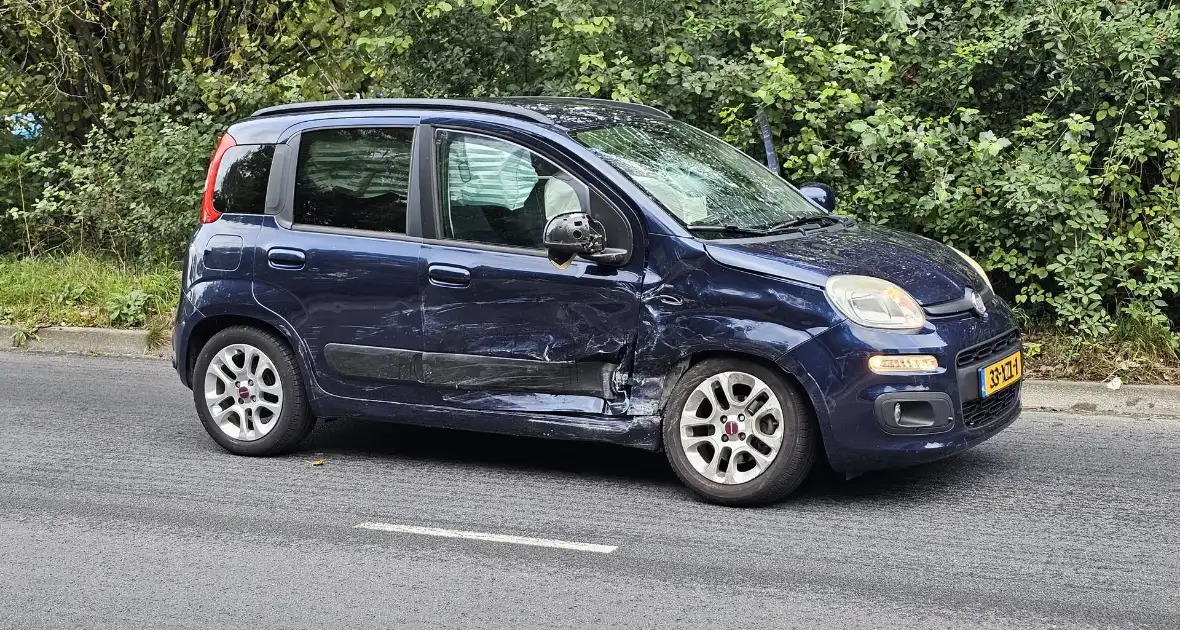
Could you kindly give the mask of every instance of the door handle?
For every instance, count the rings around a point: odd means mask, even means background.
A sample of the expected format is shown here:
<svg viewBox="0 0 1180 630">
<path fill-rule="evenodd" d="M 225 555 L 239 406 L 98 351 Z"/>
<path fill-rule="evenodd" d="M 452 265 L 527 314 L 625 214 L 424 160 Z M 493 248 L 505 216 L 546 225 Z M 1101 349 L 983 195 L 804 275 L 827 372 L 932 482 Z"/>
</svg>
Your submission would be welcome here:
<svg viewBox="0 0 1180 630">
<path fill-rule="evenodd" d="M 465 287 L 470 284 L 471 276 L 470 271 L 464 268 L 450 265 L 433 264 L 428 267 L 428 277 L 430 282 L 436 286 L 449 287 Z"/>
<path fill-rule="evenodd" d="M 267 255 L 270 266 L 279 269 L 302 269 L 306 260 L 306 256 L 303 251 L 289 248 L 273 248 L 268 251 Z"/>
</svg>

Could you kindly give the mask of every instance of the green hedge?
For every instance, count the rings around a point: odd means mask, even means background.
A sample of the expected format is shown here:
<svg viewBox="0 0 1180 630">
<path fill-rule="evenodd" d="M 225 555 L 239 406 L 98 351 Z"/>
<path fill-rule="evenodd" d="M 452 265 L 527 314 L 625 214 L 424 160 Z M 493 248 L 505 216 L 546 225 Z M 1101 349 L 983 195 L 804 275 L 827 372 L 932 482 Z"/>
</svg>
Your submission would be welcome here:
<svg viewBox="0 0 1180 630">
<path fill-rule="evenodd" d="M 255 106 L 288 100 L 357 95 L 474 96 L 533 94 L 594 96 L 651 103 L 759 154 L 752 119 L 763 108 L 771 123 L 785 177 L 797 181 L 822 180 L 837 188 L 841 211 L 932 236 L 976 255 L 1000 290 L 1028 313 L 1090 336 L 1106 334 L 1120 320 L 1165 327 L 1180 311 L 1180 226 L 1175 189 L 1180 178 L 1180 95 L 1175 86 L 1180 38 L 1180 11 L 1169 2 L 1050 0 L 1044 2 L 892 0 L 654 2 L 546 0 L 514 4 L 477 0 L 441 2 L 308 2 L 256 22 L 243 19 L 212 54 L 197 25 L 190 28 L 191 46 L 148 87 L 91 89 L 78 103 L 61 96 L 33 98 L 49 79 L 43 68 L 18 69 L 0 83 L 19 96 L 16 110 L 45 113 L 45 137 L 0 159 L 0 200 L 11 208 L 0 219 L 0 249 L 22 254 L 81 249 L 141 260 L 175 259 L 195 217 L 207 159 L 218 129 Z M 132 0 L 115 0 L 94 11 L 135 11 Z M 273 2 L 244 3 L 265 16 Z M 86 107 L 80 120 L 64 115 Z"/>
</svg>

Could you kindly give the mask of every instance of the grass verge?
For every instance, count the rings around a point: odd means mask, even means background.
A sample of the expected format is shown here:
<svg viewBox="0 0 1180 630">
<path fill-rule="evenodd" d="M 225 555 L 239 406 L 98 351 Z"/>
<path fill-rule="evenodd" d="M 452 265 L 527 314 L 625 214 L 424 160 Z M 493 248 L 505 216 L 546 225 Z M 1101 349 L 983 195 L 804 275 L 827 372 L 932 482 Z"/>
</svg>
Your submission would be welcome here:
<svg viewBox="0 0 1180 630">
<path fill-rule="evenodd" d="M 1177 339 L 1171 331 L 1161 327 L 1145 327 L 1130 321 L 1118 324 L 1110 334 L 1100 339 L 1087 339 L 1063 330 L 1035 325 L 1024 333 L 1025 367 L 1025 378 L 1060 379 L 1090 381 L 1105 381 L 1117 376 L 1125 383 L 1180 384 L 1180 357 L 1175 346 Z"/>
<path fill-rule="evenodd" d="M 32 329 L 45 326 L 66 326 L 168 329 L 179 297 L 180 272 L 168 266 L 152 267 L 125 265 L 85 254 L 74 254 L 62 257 L 30 258 L 0 258 L 0 323 L 13 324 Z"/>
</svg>

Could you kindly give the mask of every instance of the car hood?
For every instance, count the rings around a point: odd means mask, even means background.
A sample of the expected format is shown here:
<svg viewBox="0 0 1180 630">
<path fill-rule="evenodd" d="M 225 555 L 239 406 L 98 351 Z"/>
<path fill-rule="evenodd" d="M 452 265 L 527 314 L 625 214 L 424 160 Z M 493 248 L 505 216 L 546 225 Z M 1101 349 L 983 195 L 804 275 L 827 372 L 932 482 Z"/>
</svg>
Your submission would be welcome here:
<svg viewBox="0 0 1180 630">
<path fill-rule="evenodd" d="M 924 306 L 961 298 L 968 287 L 980 292 L 984 289 L 983 281 L 970 265 L 952 249 L 935 241 L 914 234 L 871 225 L 857 224 L 810 231 L 802 236 L 796 233 L 761 238 L 705 242 L 705 249 L 714 260 L 724 265 L 821 286 L 833 275 L 852 274 L 872 276 L 890 281 L 904 289 Z"/>
</svg>

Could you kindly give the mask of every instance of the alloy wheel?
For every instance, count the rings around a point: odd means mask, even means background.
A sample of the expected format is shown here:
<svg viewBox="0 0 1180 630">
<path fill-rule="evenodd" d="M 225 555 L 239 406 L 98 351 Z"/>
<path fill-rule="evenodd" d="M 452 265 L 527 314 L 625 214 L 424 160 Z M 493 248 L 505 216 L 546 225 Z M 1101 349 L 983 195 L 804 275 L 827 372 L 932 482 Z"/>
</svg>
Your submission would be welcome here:
<svg viewBox="0 0 1180 630">
<path fill-rule="evenodd" d="M 716 483 L 730 485 L 746 483 L 764 473 L 778 456 L 783 439 L 784 431 L 780 401 L 772 389 L 760 379 L 746 372 L 730 371 L 716 374 L 704 380 L 689 395 L 681 411 L 679 433 L 682 449 L 693 468 L 704 478 Z"/>
<path fill-rule="evenodd" d="M 255 441 L 267 435 L 276 425 L 283 408 L 283 391 L 279 374 L 270 358 L 255 346 L 244 344 L 233 344 L 224 348 L 213 357 L 206 371 L 204 386 L 205 400 L 213 421 L 228 437 L 242 441 Z"/>
</svg>

